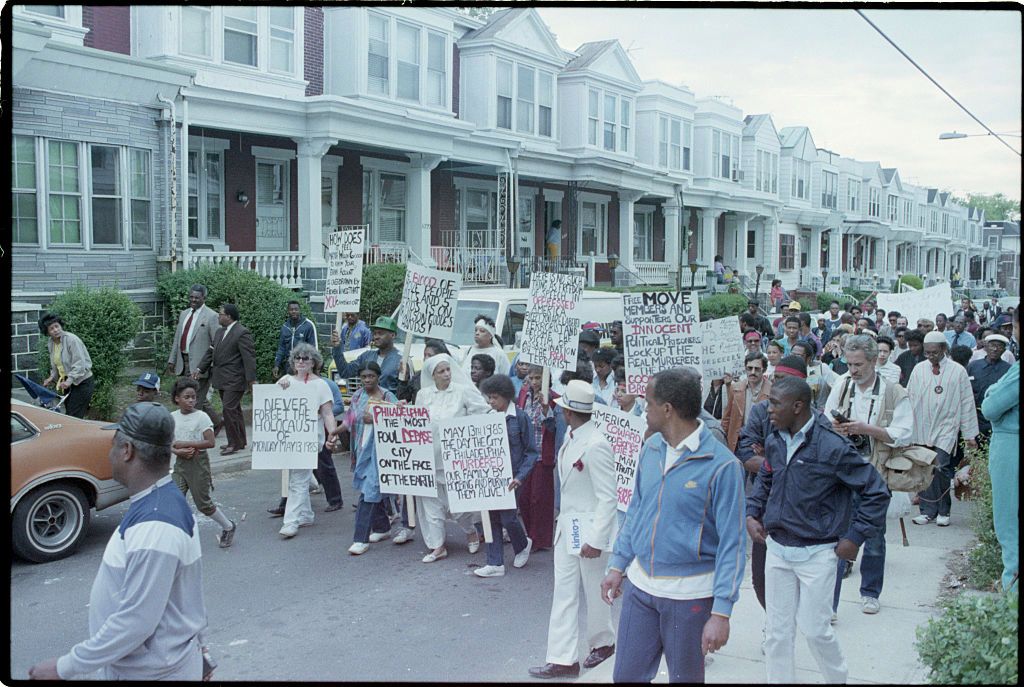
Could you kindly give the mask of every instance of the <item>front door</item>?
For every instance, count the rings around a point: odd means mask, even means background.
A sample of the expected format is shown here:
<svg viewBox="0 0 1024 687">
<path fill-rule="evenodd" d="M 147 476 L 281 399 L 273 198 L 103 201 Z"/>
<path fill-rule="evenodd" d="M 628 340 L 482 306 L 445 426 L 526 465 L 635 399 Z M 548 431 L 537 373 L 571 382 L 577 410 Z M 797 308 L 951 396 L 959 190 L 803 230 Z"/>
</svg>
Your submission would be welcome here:
<svg viewBox="0 0 1024 687">
<path fill-rule="evenodd" d="M 288 204 L 288 161 L 257 160 L 256 199 L 256 251 L 287 251 L 289 247 Z"/>
</svg>

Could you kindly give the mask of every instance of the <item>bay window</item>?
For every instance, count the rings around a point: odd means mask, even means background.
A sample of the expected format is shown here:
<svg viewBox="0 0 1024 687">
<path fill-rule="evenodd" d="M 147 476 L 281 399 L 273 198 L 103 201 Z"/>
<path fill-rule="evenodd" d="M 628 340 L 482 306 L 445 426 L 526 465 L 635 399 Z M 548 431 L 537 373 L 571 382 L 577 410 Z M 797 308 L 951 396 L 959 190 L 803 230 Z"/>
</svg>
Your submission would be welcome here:
<svg viewBox="0 0 1024 687">
<path fill-rule="evenodd" d="M 616 148 L 617 100 L 614 95 L 604 95 L 603 144 L 603 149 L 613 152 Z"/>
<path fill-rule="evenodd" d="M 822 178 L 821 208 L 837 209 L 837 196 L 838 174 L 834 172 L 822 171 Z"/>
<path fill-rule="evenodd" d="M 588 95 L 588 144 L 592 146 L 598 146 L 599 110 L 600 92 L 594 89 L 590 89 Z"/>
<path fill-rule="evenodd" d="M 295 14 L 292 7 L 269 7 L 269 26 L 270 30 L 269 39 L 269 56 L 270 70 L 290 74 L 294 72 Z"/>
<path fill-rule="evenodd" d="M 369 16 L 368 65 L 368 92 L 385 95 L 390 93 L 389 79 L 390 71 L 389 61 L 390 49 L 390 27 L 388 18 L 370 12 Z"/>
<path fill-rule="evenodd" d="M 535 110 L 534 91 L 535 69 L 518 64 L 517 75 L 516 131 L 522 133 L 534 133 L 534 114 Z"/>
<path fill-rule="evenodd" d="M 512 130 L 514 113 L 514 124 L 516 132 L 551 138 L 553 133 L 554 74 L 530 66 L 498 58 L 496 77 L 497 107 L 496 127 Z"/>
<path fill-rule="evenodd" d="M 552 74 L 541 70 L 538 74 L 538 135 L 546 137 L 553 137 L 553 112 L 554 90 L 554 78 Z"/>
<path fill-rule="evenodd" d="M 624 98 L 620 98 L 620 121 L 621 141 L 620 150 L 628 152 L 630 144 L 631 122 L 631 100 Z"/>
<path fill-rule="evenodd" d="M 397 98 L 407 100 L 419 101 L 420 93 L 419 85 L 420 65 L 420 32 L 418 28 L 401 23 L 397 23 L 397 48 L 396 52 L 397 70 Z"/>
<path fill-rule="evenodd" d="M 37 201 L 37 170 L 35 140 L 30 136 L 14 135 L 12 139 L 12 168 L 11 172 L 12 190 L 12 243 L 38 244 L 39 239 Z"/>
<path fill-rule="evenodd" d="M 773 193 L 777 193 L 778 179 L 778 155 L 764 150 L 757 150 L 756 161 L 756 174 L 755 189 L 764 192 Z"/>
<path fill-rule="evenodd" d="M 792 162 L 791 191 L 791 197 L 807 200 L 810 198 L 810 161 L 793 158 Z"/>
<path fill-rule="evenodd" d="M 497 128 L 512 129 L 512 105 L 513 83 L 513 63 L 503 60 L 498 60 L 496 85 L 497 93 L 497 119 L 496 124 Z"/>
<path fill-rule="evenodd" d="M 880 217 L 880 198 L 881 194 L 879 189 L 871 187 L 873 188 L 869 188 L 869 199 L 868 214 L 872 217 Z"/>
<path fill-rule="evenodd" d="M 887 211 L 888 219 L 892 222 L 896 222 L 898 218 L 898 197 L 890 194 L 887 198 Z"/>
<path fill-rule="evenodd" d="M 445 36 L 431 31 L 428 35 L 426 96 L 426 104 L 443 108 L 446 104 L 447 70 L 446 43 Z"/>
<path fill-rule="evenodd" d="M 740 145 L 739 137 L 717 129 L 712 129 L 712 176 L 718 178 L 738 180 Z"/>
<path fill-rule="evenodd" d="M 848 179 L 848 210 L 852 212 L 860 212 L 860 200 L 861 184 L 860 180 Z"/>
<path fill-rule="evenodd" d="M 221 6 L 184 5 L 177 8 L 178 51 L 183 56 L 211 61 L 216 63 L 256 69 L 262 72 L 298 77 L 302 37 L 301 7 L 282 6 L 225 5 Z"/>
<path fill-rule="evenodd" d="M 257 6 L 225 6 L 223 10 L 224 23 L 223 34 L 223 61 L 253 67 L 257 67 L 258 35 Z"/>
</svg>

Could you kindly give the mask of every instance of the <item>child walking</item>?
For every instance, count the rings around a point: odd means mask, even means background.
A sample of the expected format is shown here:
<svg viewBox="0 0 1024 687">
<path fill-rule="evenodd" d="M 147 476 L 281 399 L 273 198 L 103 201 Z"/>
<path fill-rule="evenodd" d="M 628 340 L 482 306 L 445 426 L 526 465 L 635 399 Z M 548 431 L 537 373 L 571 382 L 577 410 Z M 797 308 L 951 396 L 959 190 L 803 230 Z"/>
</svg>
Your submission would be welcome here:
<svg viewBox="0 0 1024 687">
<path fill-rule="evenodd" d="M 204 411 L 196 410 L 198 383 L 189 377 L 182 377 L 177 379 L 172 389 L 172 399 L 178 409 L 171 414 L 175 422 L 175 440 L 171 448 L 176 458 L 171 477 L 184 495 L 191 491 L 196 508 L 203 514 L 217 522 L 223 528 L 217 540 L 220 548 L 231 547 L 237 524 L 227 518 L 216 506 L 209 493 L 213 489 L 211 471 L 207 450 L 215 445 L 213 423 Z"/>
<path fill-rule="evenodd" d="M 521 485 L 539 459 L 539 455 L 530 419 L 526 413 L 514 405 L 515 390 L 511 379 L 505 375 L 497 375 L 486 379 L 481 383 L 480 390 L 495 413 L 504 414 L 507 427 L 513 477 L 508 488 L 512 492 Z M 481 577 L 495 577 L 505 575 L 502 528 L 508 533 L 515 553 L 513 567 L 520 568 L 526 565 L 532 548 L 532 540 L 528 538 L 517 514 L 517 509 L 488 511 L 494 540 L 487 544 L 487 565 L 475 569 L 474 574 Z"/>
</svg>

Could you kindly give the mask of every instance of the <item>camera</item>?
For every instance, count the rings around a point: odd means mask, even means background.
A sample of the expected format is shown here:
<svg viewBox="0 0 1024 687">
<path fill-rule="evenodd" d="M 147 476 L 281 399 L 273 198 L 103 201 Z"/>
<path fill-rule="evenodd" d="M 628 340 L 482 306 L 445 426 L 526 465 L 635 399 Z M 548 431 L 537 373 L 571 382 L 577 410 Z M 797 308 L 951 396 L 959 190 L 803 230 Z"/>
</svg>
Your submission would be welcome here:
<svg viewBox="0 0 1024 687">
<path fill-rule="evenodd" d="M 869 438 L 865 435 L 848 435 L 847 437 L 858 452 L 865 453 L 870 450 L 870 443 Z M 837 410 L 832 410 L 831 413 L 836 422 L 841 424 L 851 422 L 851 420 Z"/>
</svg>

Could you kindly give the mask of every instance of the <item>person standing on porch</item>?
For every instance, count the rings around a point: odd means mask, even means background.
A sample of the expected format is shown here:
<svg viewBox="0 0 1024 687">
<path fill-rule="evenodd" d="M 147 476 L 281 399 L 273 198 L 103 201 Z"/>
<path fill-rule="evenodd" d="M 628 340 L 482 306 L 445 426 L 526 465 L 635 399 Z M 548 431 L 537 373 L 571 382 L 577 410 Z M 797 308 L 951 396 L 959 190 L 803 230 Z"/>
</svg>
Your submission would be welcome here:
<svg viewBox="0 0 1024 687">
<path fill-rule="evenodd" d="M 545 241 L 548 258 L 556 261 L 559 257 L 562 237 L 561 232 L 561 220 L 553 220 L 545 235 Z"/>
<path fill-rule="evenodd" d="M 217 312 L 205 304 L 208 288 L 201 284 L 193 284 L 189 291 L 189 307 L 180 313 L 173 341 L 165 375 L 189 376 L 194 374 L 198 369 L 200 361 L 212 345 L 214 336 L 220 326 Z M 208 399 L 210 384 L 210 375 L 201 374 L 197 379 L 199 386 L 197 390 L 197 409 L 207 413 L 214 425 L 214 434 L 217 435 L 224 424 L 220 414 L 215 411 Z"/>
</svg>

